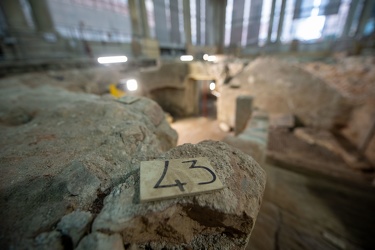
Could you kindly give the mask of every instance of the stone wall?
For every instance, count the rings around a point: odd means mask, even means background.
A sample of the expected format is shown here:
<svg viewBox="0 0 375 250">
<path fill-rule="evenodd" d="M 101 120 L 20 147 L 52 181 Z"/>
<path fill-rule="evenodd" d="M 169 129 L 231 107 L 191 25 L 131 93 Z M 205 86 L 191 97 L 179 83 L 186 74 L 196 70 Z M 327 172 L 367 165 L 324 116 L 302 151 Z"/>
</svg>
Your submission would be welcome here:
<svg viewBox="0 0 375 250">
<path fill-rule="evenodd" d="M 332 59 L 333 63 L 316 62 L 304 63 L 303 68 L 315 75 L 323 79 L 330 85 L 355 104 L 350 120 L 347 125 L 341 131 L 356 147 L 360 147 L 369 135 L 369 132 L 375 121 L 375 85 L 373 84 L 375 80 L 375 66 L 373 62 L 373 57 L 369 56 L 356 56 L 346 57 L 342 55 L 338 55 Z M 372 137 L 367 149 L 363 152 L 375 166 L 375 137 Z"/>
<path fill-rule="evenodd" d="M 139 75 L 145 95 L 155 101 L 167 112 L 175 116 L 184 116 L 194 114 L 194 105 L 197 93 L 196 86 L 194 82 L 189 81 L 188 75 L 189 75 L 189 63 L 173 62 L 162 62 L 158 68 L 152 70 L 142 71 Z"/>
</svg>

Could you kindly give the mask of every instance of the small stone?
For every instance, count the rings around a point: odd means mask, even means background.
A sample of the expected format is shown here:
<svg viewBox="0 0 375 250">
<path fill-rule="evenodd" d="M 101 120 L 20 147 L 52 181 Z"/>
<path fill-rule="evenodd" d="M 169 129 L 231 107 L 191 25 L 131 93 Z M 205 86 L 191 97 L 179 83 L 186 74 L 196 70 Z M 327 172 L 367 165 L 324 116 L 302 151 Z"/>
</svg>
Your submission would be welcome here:
<svg viewBox="0 0 375 250">
<path fill-rule="evenodd" d="M 35 249 L 46 250 L 53 249 L 60 250 L 64 250 L 64 246 L 62 244 L 62 236 L 59 232 L 55 231 L 51 231 L 53 232 L 46 232 L 42 233 L 35 238 L 34 245 Z"/>
<path fill-rule="evenodd" d="M 121 237 L 119 234 L 115 234 L 109 235 L 97 232 L 95 232 L 83 238 L 76 249 L 77 250 L 100 250 L 104 249 L 119 250 L 124 250 L 123 242 Z"/>
<path fill-rule="evenodd" d="M 57 225 L 57 230 L 59 230 L 62 234 L 67 235 L 71 238 L 74 246 L 78 246 L 77 245 L 79 241 L 85 233 L 89 230 L 90 222 L 92 221 L 93 217 L 91 213 L 89 212 L 79 211 L 76 211 L 64 216 Z"/>
<path fill-rule="evenodd" d="M 124 96 L 116 100 L 119 102 L 126 104 L 131 104 L 139 100 L 141 98 L 134 96 Z"/>
<path fill-rule="evenodd" d="M 219 127 L 222 131 L 227 132 L 231 131 L 230 130 L 230 126 L 224 122 L 220 122 Z"/>
</svg>

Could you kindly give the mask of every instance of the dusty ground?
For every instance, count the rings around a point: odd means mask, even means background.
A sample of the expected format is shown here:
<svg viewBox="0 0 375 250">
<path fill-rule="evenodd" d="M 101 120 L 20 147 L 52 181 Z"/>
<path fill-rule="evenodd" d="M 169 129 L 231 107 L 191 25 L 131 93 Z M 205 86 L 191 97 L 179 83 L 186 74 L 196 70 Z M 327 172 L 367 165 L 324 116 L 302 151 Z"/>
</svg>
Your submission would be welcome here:
<svg viewBox="0 0 375 250">
<path fill-rule="evenodd" d="M 193 117 L 191 118 L 187 118 L 178 120 L 171 124 L 172 128 L 178 132 L 178 140 L 177 145 L 181 145 L 185 143 L 197 143 L 204 140 L 214 140 L 219 141 L 223 139 L 228 133 L 222 131 L 219 127 L 219 123 L 216 119 L 201 117 Z"/>
</svg>

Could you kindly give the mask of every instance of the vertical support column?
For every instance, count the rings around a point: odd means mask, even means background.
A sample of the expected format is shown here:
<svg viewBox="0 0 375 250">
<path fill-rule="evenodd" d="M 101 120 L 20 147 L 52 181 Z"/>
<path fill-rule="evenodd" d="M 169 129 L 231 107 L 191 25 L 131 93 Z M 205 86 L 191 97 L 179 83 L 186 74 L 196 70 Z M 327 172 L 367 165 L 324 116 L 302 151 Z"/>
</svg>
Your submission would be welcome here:
<svg viewBox="0 0 375 250">
<path fill-rule="evenodd" d="M 359 0 L 352 0 L 350 6 L 348 14 L 343 31 L 342 36 L 344 38 L 348 37 L 350 32 L 350 31 L 353 21 L 356 9 L 357 9 L 358 4 Z"/>
<path fill-rule="evenodd" d="M 186 45 L 188 46 L 192 44 L 191 26 L 190 6 L 190 0 L 183 0 L 183 8 L 184 24 L 184 28 Z M 194 1 L 196 0 L 191 0 Z"/>
<path fill-rule="evenodd" d="M 169 5 L 170 10 L 171 20 L 171 29 L 170 36 L 171 36 L 170 40 L 173 44 L 174 43 L 180 44 L 181 40 L 180 37 L 179 26 L 178 7 L 178 1 L 176 0 L 172 1 L 170 1 L 170 7 Z"/>
<path fill-rule="evenodd" d="M 265 43 L 269 44 L 271 43 L 271 39 L 273 26 L 275 10 L 276 0 L 272 0 L 272 4 L 271 9 L 270 17 L 268 29 L 267 42 Z"/>
<path fill-rule="evenodd" d="M 363 34 L 365 26 L 367 23 L 367 22 L 371 15 L 372 10 L 374 6 L 374 1 L 372 0 L 365 0 L 361 14 L 361 16 L 356 34 L 357 37 L 361 37 Z"/>
<path fill-rule="evenodd" d="M 32 27 L 30 27 L 21 6 L 20 1 L 16 0 L 0 0 L 0 6 L 2 7 L 5 18 L 9 27 L 10 31 L 23 30 L 32 30 Z"/>
<path fill-rule="evenodd" d="M 218 10 L 216 15 L 216 11 L 214 15 L 215 38 L 215 43 L 217 46 L 217 52 L 219 53 L 223 53 L 224 49 L 225 29 L 225 19 L 227 4 L 227 0 L 222 0 L 224 1 L 215 1 L 215 6 L 216 4 Z"/>
<path fill-rule="evenodd" d="M 169 30 L 167 29 L 167 25 L 166 8 L 165 1 L 163 0 L 153 0 L 154 4 L 155 24 L 155 29 L 156 37 L 160 44 L 163 45 L 169 42 Z"/>
<path fill-rule="evenodd" d="M 150 38 L 150 31 L 148 23 L 148 19 L 146 7 L 145 2 L 146 1 L 143 0 L 139 1 L 140 6 L 140 10 L 141 18 L 140 18 L 142 22 L 143 37 L 146 38 Z"/>
<path fill-rule="evenodd" d="M 36 27 L 38 31 L 45 32 L 54 32 L 55 28 L 54 27 L 53 21 L 48 4 L 49 3 L 45 0 L 29 0 L 33 15 L 33 19 L 35 22 Z"/>
<path fill-rule="evenodd" d="M 251 96 L 238 96 L 236 99 L 236 107 L 235 122 L 235 126 L 234 130 L 235 134 L 236 135 L 240 134 L 246 127 L 246 125 L 248 121 L 251 116 L 252 110 L 253 97 Z"/>
<path fill-rule="evenodd" d="M 202 0 L 194 0 L 192 1 L 196 1 L 196 25 L 197 45 L 200 45 L 201 43 L 201 18 L 200 20 L 201 14 L 201 7 L 200 9 L 201 4 L 200 1 Z"/>
<path fill-rule="evenodd" d="M 140 40 L 142 33 L 141 21 L 138 14 L 137 1 L 138 0 L 129 0 L 128 3 L 131 21 L 132 33 L 132 40 L 131 44 L 132 48 L 132 53 L 135 58 L 139 57 L 142 53 L 142 49 L 141 47 Z"/>
<path fill-rule="evenodd" d="M 19 59 L 23 59 L 27 57 L 27 52 L 22 45 L 22 33 L 26 31 L 27 32 L 34 32 L 34 23 L 30 23 L 25 14 L 22 6 L 19 0 L 0 0 L 0 7 L 2 8 L 5 20 L 7 25 L 5 31 L 8 38 L 3 44 L 4 46 L 1 48 L 4 50 L 5 58 L 18 60 Z"/>
<path fill-rule="evenodd" d="M 233 6 L 232 21 L 231 37 L 230 44 L 232 46 L 240 45 L 242 36 L 243 21 L 244 11 L 244 5 L 245 1 L 243 0 L 238 0 L 238 2 L 237 0 Z"/>
<path fill-rule="evenodd" d="M 285 12 L 286 4 L 286 0 L 282 0 L 281 8 L 280 13 L 279 21 L 278 26 L 277 37 L 276 42 L 279 43 L 280 41 L 281 36 L 282 34 L 284 22 Z"/>
<path fill-rule="evenodd" d="M 247 44 L 251 44 L 258 45 L 260 27 L 261 21 L 261 16 L 263 5 L 263 1 L 261 0 L 253 0 L 251 1 L 250 12 L 248 30 L 248 37 Z"/>
<path fill-rule="evenodd" d="M 140 19 L 138 15 L 137 0 L 129 0 L 128 3 L 130 13 L 132 30 L 132 39 L 137 38 L 135 39 L 139 39 L 141 37 L 142 31 L 141 27 L 141 23 Z"/>
<path fill-rule="evenodd" d="M 206 45 L 213 45 L 214 43 L 214 25 L 213 14 L 214 6 L 212 0 L 207 0 L 206 3 L 206 12 L 205 17 L 206 15 L 206 20 L 205 24 L 206 24 L 205 29 L 206 39 L 205 37 Z"/>
<path fill-rule="evenodd" d="M 227 0 L 219 1 L 215 0 L 211 0 L 211 5 L 213 9 L 213 24 L 214 40 L 214 44 L 217 45 L 217 51 L 218 53 L 222 53 L 224 48 L 225 24 L 226 14 L 226 10 Z"/>
</svg>

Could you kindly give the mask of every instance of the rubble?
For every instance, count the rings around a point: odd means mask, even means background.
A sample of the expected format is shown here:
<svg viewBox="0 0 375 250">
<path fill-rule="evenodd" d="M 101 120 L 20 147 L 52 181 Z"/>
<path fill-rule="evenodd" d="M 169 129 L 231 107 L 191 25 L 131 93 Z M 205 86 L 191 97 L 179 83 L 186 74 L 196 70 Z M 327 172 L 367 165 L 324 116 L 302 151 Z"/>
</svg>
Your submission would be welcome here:
<svg viewBox="0 0 375 250">
<path fill-rule="evenodd" d="M 61 218 L 60 222 L 57 225 L 56 230 L 60 231 L 63 235 L 69 236 L 72 241 L 73 245 L 73 246 L 77 246 L 82 237 L 88 232 L 91 224 L 90 224 L 93 218 L 92 214 L 90 212 L 80 211 L 77 210 Z"/>
</svg>

